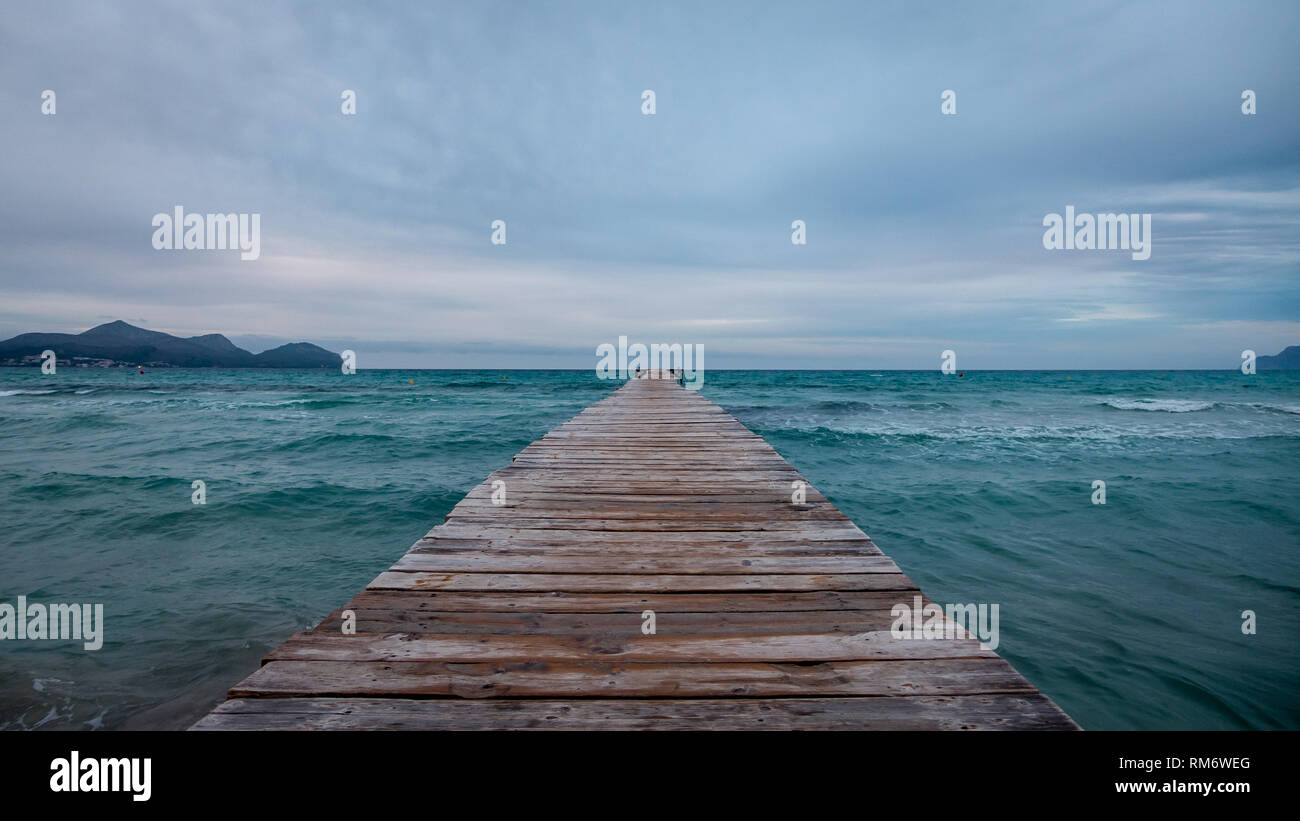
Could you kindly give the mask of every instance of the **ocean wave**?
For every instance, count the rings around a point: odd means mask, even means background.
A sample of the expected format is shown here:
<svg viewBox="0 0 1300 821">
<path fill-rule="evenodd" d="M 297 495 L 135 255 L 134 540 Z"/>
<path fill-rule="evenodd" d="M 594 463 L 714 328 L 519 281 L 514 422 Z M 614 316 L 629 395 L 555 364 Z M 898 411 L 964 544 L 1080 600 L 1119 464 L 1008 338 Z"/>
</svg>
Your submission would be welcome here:
<svg viewBox="0 0 1300 821">
<path fill-rule="evenodd" d="M 907 443 L 964 443 L 991 448 L 1056 443 L 1067 445 L 1083 441 L 1120 444 L 1135 447 L 1152 442 L 1188 440 L 1216 441 L 1223 440 L 1265 440 L 1277 438 L 1279 442 L 1294 441 L 1294 435 L 1266 426 L 1229 424 L 1183 428 L 1156 426 L 1126 429 L 1111 425 L 1067 424 L 1056 426 L 1027 425 L 1023 426 L 921 426 L 905 424 L 861 425 L 840 425 L 828 420 L 783 419 L 752 425 L 751 429 L 762 436 L 789 437 L 798 442 L 815 442 L 824 439 L 842 442 L 874 443 L 891 447 Z"/>
<path fill-rule="evenodd" d="M 1175 413 L 1185 413 L 1209 410 L 1219 406 L 1217 402 L 1183 399 L 1130 399 L 1110 398 L 1098 403 L 1119 410 L 1129 410 L 1152 411 Z"/>
<path fill-rule="evenodd" d="M 37 390 L 14 389 L 16 390 L 6 390 L 0 391 L 0 397 L 20 395 L 44 395 L 56 393 L 55 389 Z"/>
<path fill-rule="evenodd" d="M 873 403 L 856 400 L 823 400 L 811 404 L 806 407 L 812 410 L 840 411 L 888 412 L 887 408 Z"/>
<path fill-rule="evenodd" d="M 299 398 L 276 401 L 258 402 L 247 401 L 234 403 L 221 401 L 222 407 L 230 409 L 292 408 L 309 410 L 316 409 L 329 409 L 354 405 L 364 401 L 366 397 L 358 396 L 347 396 L 338 398 Z"/>
<path fill-rule="evenodd" d="M 361 433 L 320 433 L 273 446 L 271 451 L 298 452 L 312 452 L 331 448 L 336 446 L 355 447 L 373 447 L 402 444 L 404 440 L 396 435 Z"/>
<path fill-rule="evenodd" d="M 1264 403 L 1252 403 L 1250 406 L 1267 412 L 1295 415 L 1300 415 L 1300 405 L 1276 405 Z"/>
</svg>

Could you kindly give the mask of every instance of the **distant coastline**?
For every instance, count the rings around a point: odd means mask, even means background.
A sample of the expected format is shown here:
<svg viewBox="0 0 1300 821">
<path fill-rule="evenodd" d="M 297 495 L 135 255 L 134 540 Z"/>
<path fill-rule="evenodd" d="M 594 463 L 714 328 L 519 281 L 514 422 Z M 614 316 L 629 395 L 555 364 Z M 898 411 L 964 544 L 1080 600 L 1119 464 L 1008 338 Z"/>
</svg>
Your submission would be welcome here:
<svg viewBox="0 0 1300 821">
<path fill-rule="evenodd" d="M 0 342 L 0 366 L 17 367 L 38 367 L 49 358 L 45 351 L 53 351 L 57 366 L 101 369 L 118 367 L 185 368 L 324 368 L 340 366 L 340 355 L 308 342 L 290 343 L 256 354 L 238 347 L 222 334 L 210 334 L 186 338 L 140 328 L 120 320 L 97 326 L 79 334 L 53 333 L 25 333 Z"/>
<path fill-rule="evenodd" d="M 340 354 L 308 342 L 290 343 L 255 354 L 236 346 L 224 335 L 216 333 L 190 337 L 179 337 L 163 332 L 144 329 L 118 319 L 76 334 L 28 332 L 0 342 L 0 367 L 40 367 L 49 357 L 46 351 L 53 351 L 57 367 L 89 369 L 136 368 L 231 368 L 322 369 L 339 367 L 342 360 Z M 1238 370 L 1234 367 L 1208 368 L 1102 368 L 1038 368 L 1030 369 L 966 368 L 970 372 L 1125 372 L 1207 370 Z M 1255 367 L 1260 371 L 1300 371 L 1300 345 L 1292 345 L 1275 355 L 1257 355 Z M 928 369 L 875 368 L 712 368 L 717 373 L 804 370 L 834 372 L 868 371 L 903 372 Z M 366 370 L 558 370 L 583 371 L 587 368 L 462 368 L 390 367 Z"/>
</svg>

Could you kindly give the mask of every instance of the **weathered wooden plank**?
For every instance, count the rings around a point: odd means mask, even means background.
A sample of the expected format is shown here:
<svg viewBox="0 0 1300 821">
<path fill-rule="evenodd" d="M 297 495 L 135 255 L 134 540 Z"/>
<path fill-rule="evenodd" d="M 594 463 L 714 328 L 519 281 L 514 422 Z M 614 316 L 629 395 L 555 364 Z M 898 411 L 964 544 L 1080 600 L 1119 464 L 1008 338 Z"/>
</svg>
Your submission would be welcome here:
<svg viewBox="0 0 1300 821">
<path fill-rule="evenodd" d="M 302 698 L 234 699 L 221 705 L 195 727 L 207 730 L 304 730 L 410 729 L 436 731 L 537 730 L 697 731 L 703 729 L 723 731 L 751 730 L 872 731 L 899 730 L 1071 730 L 1079 728 L 1044 696 L 1032 693 L 941 696 L 915 696 L 852 698 L 593 700 L 565 701 L 516 699 L 504 700 L 477 700 L 378 698 Z"/>
<path fill-rule="evenodd" d="M 760 574 L 747 575 L 725 574 L 591 574 L 533 573 L 438 573 L 387 571 L 371 582 L 367 589 L 490 591 L 648 592 L 669 590 L 688 592 L 728 591 L 895 590 L 917 590 L 916 585 L 902 573 L 874 572 L 851 574 Z"/>
<path fill-rule="evenodd" d="M 584 612 L 572 613 L 476 611 L 442 611 L 354 606 L 336 610 L 311 632 L 342 634 L 344 609 L 350 609 L 353 615 L 351 625 L 358 633 L 385 633 L 587 635 L 641 636 L 644 623 L 640 610 L 618 613 Z M 676 612 L 662 610 L 655 612 L 659 635 L 755 635 L 821 633 L 855 634 L 890 629 L 895 619 L 888 608 L 876 610 L 856 610 L 729 612 Z"/>
<path fill-rule="evenodd" d="M 524 555 L 533 554 L 582 555 L 599 554 L 631 559 L 660 557 L 673 558 L 684 555 L 712 556 L 720 560 L 759 557 L 771 558 L 869 556 L 884 555 L 870 539 L 826 540 L 822 541 L 776 540 L 758 542 L 736 541 L 699 541 L 684 549 L 679 545 L 643 539 L 632 543 L 615 543 L 569 542 L 562 538 L 542 540 L 480 538 L 455 538 L 427 537 L 416 542 L 410 549 L 409 553 L 452 553 L 486 555 L 505 553 Z"/>
<path fill-rule="evenodd" d="M 520 662 L 541 659 L 559 662 L 655 662 L 710 663 L 753 661 L 837 661 L 844 660 L 997 657 L 959 627 L 955 628 L 958 638 L 902 640 L 892 637 L 888 631 L 874 631 L 860 634 L 728 635 L 683 636 L 664 634 L 621 636 L 604 634 L 590 635 L 437 635 L 401 633 L 348 635 L 310 632 L 296 634 L 267 656 L 267 660 L 330 661 L 416 661 L 433 658 L 448 662 Z"/>
<path fill-rule="evenodd" d="M 546 553 L 409 552 L 389 569 L 395 571 L 421 571 L 439 573 L 518 573 L 541 572 L 576 574 L 804 574 L 901 573 L 892 559 L 882 555 L 814 556 L 797 557 L 684 555 L 641 557 L 633 555 L 611 555 L 598 552 L 583 554 L 561 553 L 557 551 Z"/>
<path fill-rule="evenodd" d="M 524 530 L 519 527 L 489 527 L 460 525 L 449 522 L 429 532 L 447 539 L 509 539 L 513 542 L 531 542 L 554 544 L 558 538 L 569 544 L 677 544 L 689 548 L 701 543 L 731 542 L 741 544 L 794 543 L 838 542 L 867 539 L 867 535 L 855 527 L 842 527 L 838 529 L 793 531 L 729 530 L 660 531 L 581 530 L 574 527 L 550 527 Z"/>
<path fill-rule="evenodd" d="M 267 663 L 229 692 L 235 698 L 322 696 L 370 696 L 377 695 L 478 698 L 527 697 L 617 697 L 621 698 L 762 697 L 834 695 L 899 695 L 1033 692 L 1033 688 L 1003 660 L 996 658 L 968 659 L 849 661 L 813 663 L 735 663 L 707 664 L 496 662 L 459 663 L 434 661 L 400 662 L 277 661 Z"/>
<path fill-rule="evenodd" d="M 656 592 L 640 594 L 610 593 L 405 591 L 366 589 L 358 593 L 341 609 L 401 609 L 412 613 L 442 611 L 473 612 L 622 613 L 640 614 L 649 608 L 659 614 L 675 612 L 728 613 L 771 613 L 837 610 L 846 611 L 892 608 L 900 600 L 898 591 L 827 591 L 764 593 L 706 593 Z"/>
<path fill-rule="evenodd" d="M 530 518 L 526 517 L 455 515 L 448 517 L 448 524 L 464 528 L 473 528 L 479 531 L 507 532 L 525 528 L 542 531 L 551 530 L 586 530 L 594 532 L 622 531 L 629 532 L 656 533 L 667 531 L 697 532 L 704 531 L 734 531 L 743 532 L 756 529 L 771 532 L 788 531 L 798 533 L 820 530 L 840 534 L 846 531 L 841 522 L 810 520 L 796 521 L 773 519 L 755 521 L 736 517 L 725 519 L 710 519 L 706 518 L 680 519 L 665 517 L 659 520 L 645 519 Z M 501 527 L 502 522 L 509 522 L 509 527 Z"/>
</svg>

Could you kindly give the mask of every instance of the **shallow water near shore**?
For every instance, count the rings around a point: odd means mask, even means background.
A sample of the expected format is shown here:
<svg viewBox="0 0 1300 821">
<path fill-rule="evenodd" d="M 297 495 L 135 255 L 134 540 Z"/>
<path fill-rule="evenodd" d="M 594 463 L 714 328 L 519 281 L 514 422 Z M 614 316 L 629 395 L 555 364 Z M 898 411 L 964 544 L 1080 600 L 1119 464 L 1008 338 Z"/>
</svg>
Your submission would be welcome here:
<svg viewBox="0 0 1300 821">
<path fill-rule="evenodd" d="M 967 372 L 960 378 L 935 372 L 709 371 L 702 392 L 768 441 L 863 529 L 937 602 L 1000 604 L 1000 653 L 1087 729 L 1300 729 L 1300 658 L 1295 637 L 1300 626 L 1300 372 Z M 401 555 L 477 483 L 538 437 L 617 387 L 587 371 L 316 371 L 78 370 L 0 369 L 1 602 L 103 602 L 106 621 L 104 647 L 88 653 L 76 642 L 0 641 L 0 729 L 185 728 L 292 632 L 312 627 Z M 207 504 L 191 504 L 193 480 L 206 482 Z M 1106 481 L 1106 505 L 1092 504 L 1093 480 Z M 1257 634 L 1241 633 L 1244 610 L 1256 612 Z"/>
</svg>

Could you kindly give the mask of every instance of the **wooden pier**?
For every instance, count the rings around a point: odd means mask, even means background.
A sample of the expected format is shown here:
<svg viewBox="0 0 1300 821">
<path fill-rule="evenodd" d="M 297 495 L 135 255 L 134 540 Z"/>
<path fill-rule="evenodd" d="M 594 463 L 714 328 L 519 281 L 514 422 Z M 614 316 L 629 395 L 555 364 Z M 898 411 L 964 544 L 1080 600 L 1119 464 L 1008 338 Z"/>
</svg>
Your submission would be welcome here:
<svg viewBox="0 0 1300 821">
<path fill-rule="evenodd" d="M 806 481 L 774 449 L 715 404 L 670 380 L 642 375 L 536 441 L 472 491 L 399 561 L 313 630 L 290 637 L 194 729 L 532 729 L 689 730 L 806 729 L 1079 729 L 1076 724 L 1005 661 L 963 631 L 960 638 L 901 639 L 891 636 L 892 606 L 912 603 L 921 591 L 855 524 L 809 485 L 803 505 L 792 502 L 793 482 Z M 355 634 L 344 633 L 347 611 L 355 617 Z"/>
</svg>

